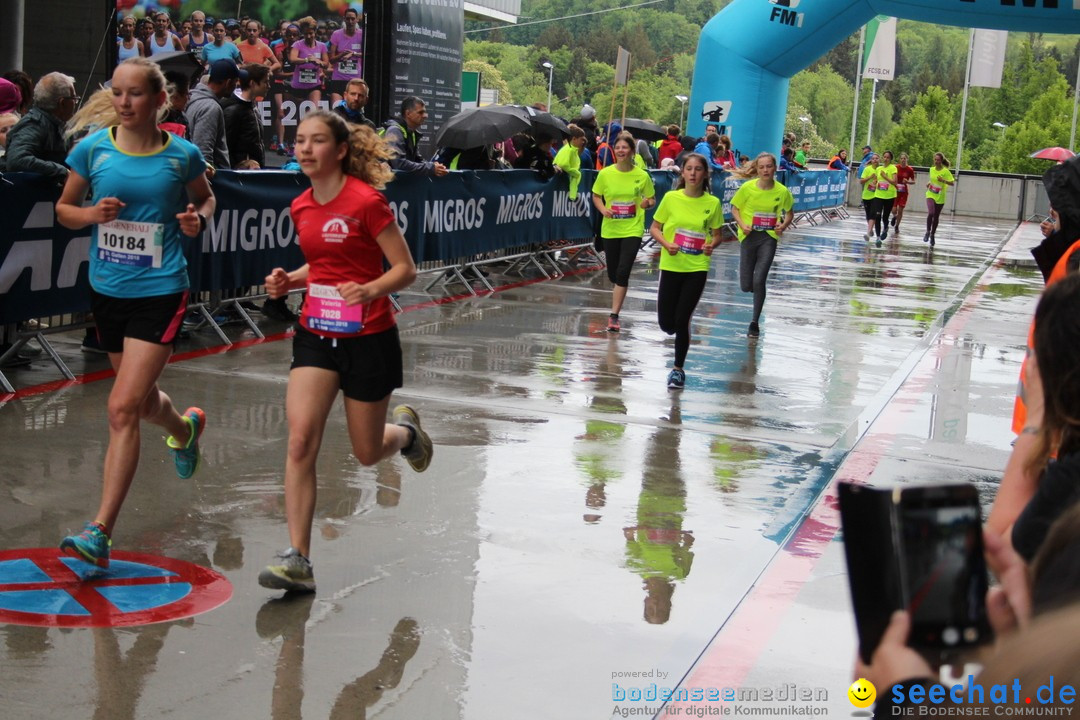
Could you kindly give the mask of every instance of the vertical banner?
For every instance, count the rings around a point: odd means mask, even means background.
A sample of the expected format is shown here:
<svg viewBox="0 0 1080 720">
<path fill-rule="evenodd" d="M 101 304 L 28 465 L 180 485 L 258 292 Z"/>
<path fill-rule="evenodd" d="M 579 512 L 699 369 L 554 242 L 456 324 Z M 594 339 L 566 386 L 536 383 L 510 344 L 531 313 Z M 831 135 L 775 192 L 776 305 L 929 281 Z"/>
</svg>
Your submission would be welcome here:
<svg viewBox="0 0 1080 720">
<path fill-rule="evenodd" d="M 626 85 L 628 81 L 630 60 L 630 52 L 620 46 L 618 50 L 615 75 L 615 84 L 618 86 Z"/>
<path fill-rule="evenodd" d="M 462 76 L 461 97 L 460 95 L 461 104 L 460 108 L 462 112 L 469 109 L 474 109 L 479 106 L 480 96 L 480 88 L 482 79 L 480 72 L 463 71 Z"/>
<path fill-rule="evenodd" d="M 391 114 L 397 115 L 402 100 L 414 95 L 424 100 L 428 110 L 428 120 L 421 129 L 425 136 L 420 149 L 423 156 L 430 156 L 434 149 L 431 145 L 435 131 L 460 110 L 461 96 L 464 9 L 463 0 L 396 0 L 392 10 L 392 30 L 389 69 L 392 91 Z"/>
<path fill-rule="evenodd" d="M 979 87 L 1000 88 L 1005 57 L 1008 32 L 995 30 L 974 29 L 969 85 Z"/>
<path fill-rule="evenodd" d="M 895 70 L 896 30 L 897 19 L 893 17 L 877 16 L 866 25 L 866 32 L 865 45 L 863 51 L 863 64 L 862 77 L 870 79 L 885 80 L 893 80 Z"/>
</svg>

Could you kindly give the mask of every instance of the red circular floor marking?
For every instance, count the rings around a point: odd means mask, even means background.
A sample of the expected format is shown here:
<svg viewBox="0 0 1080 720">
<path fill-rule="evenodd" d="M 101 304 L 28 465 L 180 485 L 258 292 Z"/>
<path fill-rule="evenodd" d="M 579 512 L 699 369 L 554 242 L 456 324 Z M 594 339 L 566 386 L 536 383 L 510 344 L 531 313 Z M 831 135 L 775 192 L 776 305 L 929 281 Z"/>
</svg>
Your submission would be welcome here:
<svg viewBox="0 0 1080 720">
<path fill-rule="evenodd" d="M 110 569 L 103 571 L 66 555 L 53 547 L 0 551 L 0 624 L 61 627 L 116 627 L 149 624 L 187 618 L 217 608 L 231 598 L 232 586 L 224 576 L 210 569 L 184 561 L 146 554 L 118 551 L 112 552 Z M 88 577 L 95 572 L 102 572 L 97 577 Z"/>
</svg>

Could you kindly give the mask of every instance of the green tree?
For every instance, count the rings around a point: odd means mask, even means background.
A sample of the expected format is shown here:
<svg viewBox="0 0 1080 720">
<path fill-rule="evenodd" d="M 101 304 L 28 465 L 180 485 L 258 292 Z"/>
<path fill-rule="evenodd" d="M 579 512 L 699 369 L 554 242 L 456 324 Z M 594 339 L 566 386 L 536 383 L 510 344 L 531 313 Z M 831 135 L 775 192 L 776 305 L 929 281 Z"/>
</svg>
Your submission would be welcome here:
<svg viewBox="0 0 1080 720">
<path fill-rule="evenodd" d="M 853 86 L 827 65 L 823 65 L 814 70 L 804 70 L 793 77 L 789 86 L 789 106 L 796 105 L 805 109 L 805 114 L 812 118 L 817 133 L 834 150 L 848 145 L 854 94 Z"/>
<path fill-rule="evenodd" d="M 950 157 L 950 148 L 956 148 L 957 128 L 954 123 L 952 105 L 949 95 L 943 88 L 931 86 L 920 97 L 914 107 L 904 113 L 899 124 L 888 133 L 879 145 L 892 149 L 897 155 L 905 151 L 909 156 L 910 163 L 914 165 L 931 165 L 934 152 L 942 152 Z"/>
<path fill-rule="evenodd" d="M 817 128 L 812 116 L 806 108 L 798 104 L 789 102 L 785 121 L 785 131 L 796 134 L 795 150 L 798 150 L 803 142 L 807 141 L 811 143 L 810 157 L 818 158 L 831 158 L 839 146 L 824 139 L 818 133 Z"/>
<path fill-rule="evenodd" d="M 893 118 L 893 105 L 883 91 L 888 82 L 879 82 L 875 101 L 874 96 L 873 81 L 863 79 L 861 89 L 855 137 L 856 141 L 856 148 L 861 147 L 866 141 L 868 128 L 873 131 L 869 143 L 877 149 L 895 125 Z M 873 127 L 869 126 L 871 108 L 873 108 Z M 850 138 L 850 134 L 841 145 L 845 146 Z"/>
<path fill-rule="evenodd" d="M 1067 81 L 1059 76 L 1056 82 L 1034 101 L 1022 119 L 1008 127 L 1000 144 L 1000 152 L 991 157 L 988 164 L 991 170 L 1016 173 L 1041 174 L 1048 168 L 1048 161 L 1030 158 L 1031 153 L 1046 147 L 1067 145 L 1071 130 L 1072 96 Z"/>
<path fill-rule="evenodd" d="M 536 42 L 536 46 L 555 50 L 564 47 L 572 47 L 574 43 L 574 39 L 570 32 L 561 24 L 553 23 L 546 26 L 539 36 Z"/>
<path fill-rule="evenodd" d="M 485 89 L 493 89 L 497 91 L 500 104 L 513 104 L 513 97 L 508 86 L 500 71 L 493 65 L 482 60 L 466 60 L 462 66 L 464 71 L 481 73 L 481 87 Z"/>
</svg>

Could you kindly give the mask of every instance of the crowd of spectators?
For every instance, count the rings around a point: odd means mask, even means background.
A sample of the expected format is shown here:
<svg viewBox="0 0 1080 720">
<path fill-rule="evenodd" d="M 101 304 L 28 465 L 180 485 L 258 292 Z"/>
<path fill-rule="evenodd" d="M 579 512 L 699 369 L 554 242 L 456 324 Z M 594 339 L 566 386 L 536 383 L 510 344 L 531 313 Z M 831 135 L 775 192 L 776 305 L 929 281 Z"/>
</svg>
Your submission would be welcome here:
<svg viewBox="0 0 1080 720">
<path fill-rule="evenodd" d="M 202 67 L 204 85 L 214 65 L 223 59 L 234 64 L 241 73 L 234 88 L 235 102 L 215 93 L 220 102 L 233 108 L 226 119 L 231 128 L 225 137 L 252 138 L 247 110 L 254 112 L 256 100 L 265 99 L 271 103 L 271 122 L 274 132 L 266 148 L 261 145 L 262 122 L 257 118 L 261 144 L 256 148 L 247 141 L 242 151 L 220 150 L 211 162 L 215 167 L 250 168 L 265 166 L 267 151 L 286 158 L 293 154 L 292 129 L 308 110 L 327 105 L 349 119 L 340 107 L 363 118 L 363 104 L 358 105 L 355 91 L 351 103 L 344 102 L 351 83 L 363 80 L 363 31 L 361 14 L 350 8 L 338 19 L 318 20 L 311 16 L 266 25 L 258 17 L 216 18 L 196 9 L 187 19 L 177 22 L 168 12 L 157 12 L 140 19 L 130 16 L 120 18 L 117 27 L 117 60 L 140 56 L 150 57 L 187 51 Z M 205 114 L 196 76 L 186 79 L 192 90 L 192 103 Z M 261 81 L 262 71 L 255 68 L 266 68 L 267 82 Z M 221 165 L 221 157 L 228 157 L 229 164 Z M 292 127 L 286 126 L 285 117 L 292 121 Z M 245 130 L 231 127 L 238 122 Z M 367 86 L 362 93 L 366 102 Z"/>
</svg>

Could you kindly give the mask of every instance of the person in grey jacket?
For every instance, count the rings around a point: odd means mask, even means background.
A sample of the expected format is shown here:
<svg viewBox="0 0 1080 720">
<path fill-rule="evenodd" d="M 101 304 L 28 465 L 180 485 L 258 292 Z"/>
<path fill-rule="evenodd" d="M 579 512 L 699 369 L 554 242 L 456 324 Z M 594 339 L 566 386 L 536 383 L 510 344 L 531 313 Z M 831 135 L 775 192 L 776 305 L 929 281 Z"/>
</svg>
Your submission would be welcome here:
<svg viewBox="0 0 1080 720">
<path fill-rule="evenodd" d="M 425 102 L 416 96 L 409 96 L 402 101 L 400 117 L 392 118 L 385 123 L 382 133 L 384 138 L 396 151 L 396 155 L 390 164 L 393 169 L 409 173 L 417 173 L 429 176 L 443 176 L 449 172 L 443 164 L 424 160 L 417 148 L 423 135 L 418 131 L 428 117 Z"/>
<path fill-rule="evenodd" d="M 79 99 L 75 91 L 74 78 L 58 72 L 53 72 L 42 77 L 34 87 L 34 107 L 9 130 L 5 169 L 9 172 L 34 172 L 63 183 L 69 171 L 64 163 L 67 155 L 67 148 L 63 135 L 64 125 L 74 114 Z"/>
<path fill-rule="evenodd" d="M 215 62 L 211 65 L 208 84 L 198 83 L 192 88 L 185 112 L 191 131 L 191 141 L 200 149 L 206 162 L 215 169 L 227 169 L 231 168 L 226 135 L 224 113 L 219 101 L 232 95 L 239 80 L 247 78 L 247 72 L 239 69 L 231 60 L 223 59 Z"/>
</svg>

